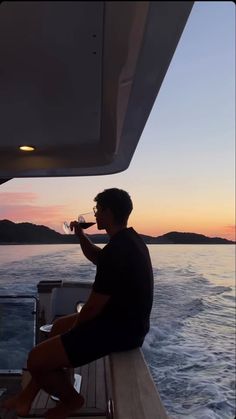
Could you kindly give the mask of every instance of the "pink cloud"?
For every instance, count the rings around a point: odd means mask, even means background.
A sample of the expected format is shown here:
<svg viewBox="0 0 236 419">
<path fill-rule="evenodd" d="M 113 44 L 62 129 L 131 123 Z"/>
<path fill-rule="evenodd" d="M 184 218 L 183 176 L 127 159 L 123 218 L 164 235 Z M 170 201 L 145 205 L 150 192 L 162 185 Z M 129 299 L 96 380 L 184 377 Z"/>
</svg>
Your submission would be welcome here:
<svg viewBox="0 0 236 419">
<path fill-rule="evenodd" d="M 228 239 L 235 241 L 236 239 L 236 226 L 234 225 L 228 225 L 223 227 L 225 234 L 226 235 Z"/>
<path fill-rule="evenodd" d="M 43 224 L 49 227 L 59 230 L 61 229 L 61 224 L 65 217 L 65 214 L 67 214 L 67 206 L 61 205 L 54 205 L 44 206 L 36 205 L 34 201 L 37 201 L 38 197 L 36 193 L 28 192 L 0 192 L 0 219 L 8 219 L 14 222 L 30 222 L 36 224 Z"/>
<path fill-rule="evenodd" d="M 13 205 L 14 203 L 18 204 L 21 202 L 25 202 L 30 203 L 28 202 L 33 202 L 37 199 L 37 195 L 36 193 L 26 192 L 0 192 L 0 199 L 1 205 L 5 205 L 8 204 Z"/>
<path fill-rule="evenodd" d="M 0 209 L 0 218 L 6 218 L 8 217 L 15 220 L 25 220 L 23 221 L 37 220 L 41 222 L 43 220 L 52 220 L 53 217 L 57 217 L 63 215 L 65 212 L 65 206 L 47 206 L 21 205 L 16 206 L 14 205 L 7 205 Z"/>
<path fill-rule="evenodd" d="M 224 229 L 231 232 L 235 232 L 236 228 L 236 225 L 227 225 L 229 226 L 224 226 Z"/>
</svg>

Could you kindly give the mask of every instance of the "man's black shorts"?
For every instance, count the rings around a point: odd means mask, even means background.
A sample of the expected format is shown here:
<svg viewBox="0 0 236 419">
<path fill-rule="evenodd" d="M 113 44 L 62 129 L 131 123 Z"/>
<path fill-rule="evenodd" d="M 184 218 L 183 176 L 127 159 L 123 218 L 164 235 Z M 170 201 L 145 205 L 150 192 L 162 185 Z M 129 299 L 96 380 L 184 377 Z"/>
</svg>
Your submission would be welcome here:
<svg viewBox="0 0 236 419">
<path fill-rule="evenodd" d="M 61 339 L 69 360 L 72 366 L 76 367 L 87 364 L 112 352 L 125 351 L 142 345 L 142 342 L 130 342 L 130 335 L 125 337 L 124 333 L 118 331 L 116 327 L 113 328 L 102 319 L 97 318 L 80 325 L 61 335 Z M 130 331 L 131 335 L 132 331 Z"/>
</svg>

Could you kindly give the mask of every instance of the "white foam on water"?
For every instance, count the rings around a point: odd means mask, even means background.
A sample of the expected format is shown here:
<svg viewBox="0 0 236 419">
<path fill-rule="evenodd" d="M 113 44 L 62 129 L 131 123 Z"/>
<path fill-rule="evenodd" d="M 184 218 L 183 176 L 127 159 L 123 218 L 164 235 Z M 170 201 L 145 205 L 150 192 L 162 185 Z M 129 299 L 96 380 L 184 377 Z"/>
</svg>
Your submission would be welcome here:
<svg viewBox="0 0 236 419">
<path fill-rule="evenodd" d="M 213 283 L 207 278 L 192 270 L 172 267 L 165 269 L 158 269 L 154 271 L 155 277 L 154 307 L 150 331 L 145 340 L 143 347 L 143 351 L 152 373 L 154 379 L 168 412 L 173 419 L 187 418 L 198 419 L 208 418 L 219 419 L 233 419 L 235 412 L 235 374 L 234 324 L 232 321 L 235 298 L 232 294 L 232 287 Z"/>
</svg>

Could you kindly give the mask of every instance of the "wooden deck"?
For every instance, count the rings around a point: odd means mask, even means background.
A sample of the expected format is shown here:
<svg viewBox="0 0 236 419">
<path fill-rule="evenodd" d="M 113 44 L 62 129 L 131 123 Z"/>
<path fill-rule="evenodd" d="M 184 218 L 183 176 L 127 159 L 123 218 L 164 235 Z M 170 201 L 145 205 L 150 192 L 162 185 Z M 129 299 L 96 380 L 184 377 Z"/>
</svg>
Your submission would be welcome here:
<svg viewBox="0 0 236 419">
<path fill-rule="evenodd" d="M 107 370 L 107 358 L 101 358 L 91 363 L 75 369 L 75 373 L 82 375 L 81 393 L 85 399 L 85 404 L 79 411 L 74 413 L 71 417 L 75 418 L 79 418 L 83 417 L 95 419 L 104 419 L 108 417 L 107 412 L 107 403 L 109 396 L 108 385 L 109 378 Z M 29 418 L 43 418 L 46 411 L 50 408 L 56 406 L 56 402 L 52 400 L 50 396 L 41 390 L 34 400 L 29 416 Z M 6 398 L 20 390 L 20 376 L 17 381 L 9 377 L 1 382 L 1 387 L 7 388 L 7 391 L 1 399 Z M 14 411 L 7 412 L 6 410 L 0 408 L 0 419 L 17 419 L 18 417 Z"/>
<path fill-rule="evenodd" d="M 152 378 L 140 348 L 135 350 L 117 353 L 112 353 L 109 357 L 105 357 L 76 369 L 75 373 L 82 375 L 81 393 L 85 399 L 85 404 L 82 409 L 70 416 L 71 418 L 104 419 L 169 419 Z M 51 408 L 57 405 L 46 392 L 41 391 L 35 399 L 30 413 L 27 418 L 37 418 L 43 419 L 46 411 Z M 20 377 L 12 377 L 8 376 L 5 380 L 0 378 L 0 386 L 7 388 L 7 393 L 1 399 L 17 392 L 21 388 Z M 19 419 L 14 412 L 7 412 L 0 408 L 0 419 Z"/>
</svg>

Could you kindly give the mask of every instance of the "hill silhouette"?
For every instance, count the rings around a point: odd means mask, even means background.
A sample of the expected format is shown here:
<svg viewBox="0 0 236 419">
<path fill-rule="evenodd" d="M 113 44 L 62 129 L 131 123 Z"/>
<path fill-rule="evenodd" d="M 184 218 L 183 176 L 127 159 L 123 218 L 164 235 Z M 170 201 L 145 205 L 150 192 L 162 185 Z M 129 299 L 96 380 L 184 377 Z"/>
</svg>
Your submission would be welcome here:
<svg viewBox="0 0 236 419">
<path fill-rule="evenodd" d="M 79 239 L 73 235 L 69 235 L 61 234 L 43 225 L 37 225 L 27 222 L 17 223 L 7 220 L 0 220 L 0 244 L 55 244 L 78 243 Z M 154 237 L 146 235 L 141 235 L 146 244 L 152 244 L 234 244 L 235 242 L 222 238 L 216 237 L 208 237 L 201 234 L 184 232 L 177 232 L 173 231 L 157 237 Z M 105 234 L 88 234 L 92 241 L 98 243 L 108 243 L 108 236 Z"/>
</svg>

